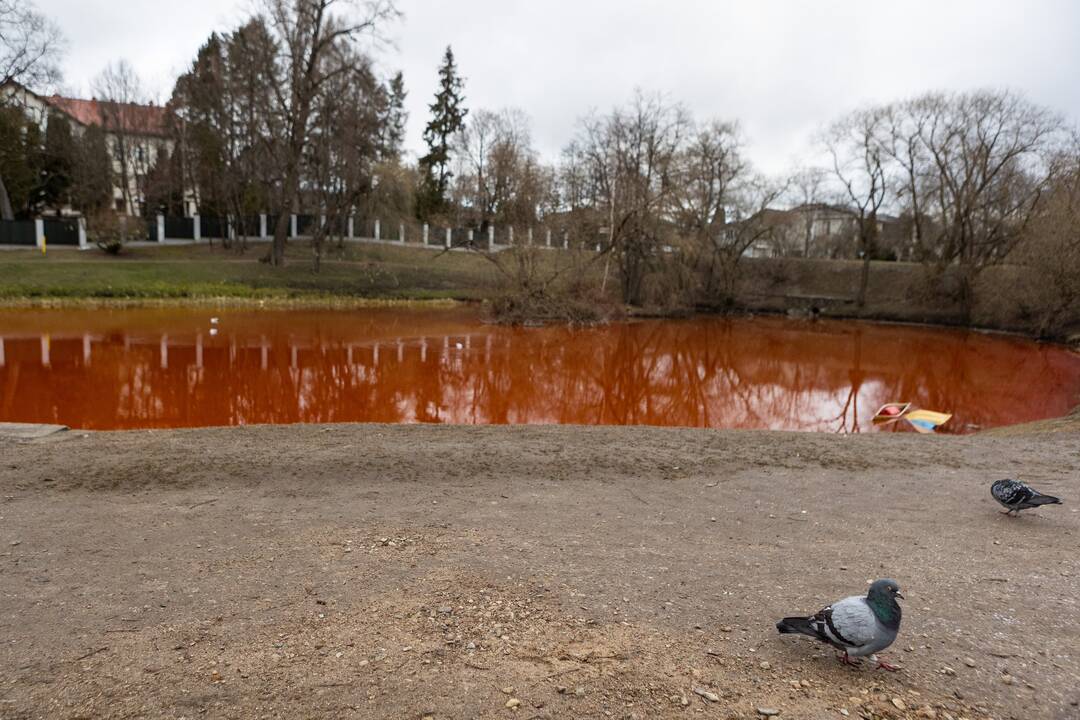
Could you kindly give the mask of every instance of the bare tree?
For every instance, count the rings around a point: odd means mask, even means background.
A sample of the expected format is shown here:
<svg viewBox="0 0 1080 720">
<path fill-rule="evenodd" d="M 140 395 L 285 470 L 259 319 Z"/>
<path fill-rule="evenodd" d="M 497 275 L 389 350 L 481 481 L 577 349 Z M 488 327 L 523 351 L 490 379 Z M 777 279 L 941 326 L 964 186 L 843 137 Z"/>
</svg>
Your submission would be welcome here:
<svg viewBox="0 0 1080 720">
<path fill-rule="evenodd" d="M 607 116 L 587 118 L 581 122 L 575 151 L 593 188 L 593 210 L 606 216 L 607 250 L 613 254 L 618 265 L 624 303 L 641 304 L 644 277 L 657 260 L 666 230 L 672 229 L 663 215 L 676 185 L 671 181 L 677 154 L 690 124 L 689 116 L 681 106 L 667 103 L 659 96 L 647 96 L 639 91 L 629 105 L 614 110 Z"/>
<path fill-rule="evenodd" d="M 967 94 L 926 96 L 912 105 L 924 113 L 920 138 L 927 158 L 920 183 L 915 184 L 920 214 L 923 218 L 922 239 L 942 265 L 954 263 L 959 267 L 959 301 L 965 314 L 971 313 L 974 281 L 985 267 L 1005 261 L 1038 210 L 1046 190 L 1059 167 L 1052 161 L 1064 136 L 1060 117 L 1009 92 L 981 91 Z"/>
<path fill-rule="evenodd" d="M 283 82 L 273 87 L 273 112 L 281 118 L 280 135 L 272 138 L 281 168 L 281 209 L 274 232 L 270 261 L 275 265 L 285 264 L 284 250 L 289 227 L 289 212 L 298 212 L 304 154 L 312 129 L 312 115 L 318 96 L 336 77 L 357 71 L 357 63 L 363 56 L 355 50 L 360 37 L 365 35 L 377 37 L 384 24 L 399 16 L 392 0 L 368 0 L 362 3 L 353 3 L 346 0 L 261 0 L 263 10 L 277 43 L 276 64 Z"/>
<path fill-rule="evenodd" d="M 154 126 L 154 119 L 149 116 L 145 106 L 147 99 L 140 80 L 131 64 L 124 60 L 109 64 L 92 83 L 98 100 L 103 127 L 106 131 L 119 181 L 126 214 L 136 214 L 140 212 L 144 196 L 144 183 L 152 161 L 153 148 L 146 138 L 149 133 L 162 130 Z"/>
<path fill-rule="evenodd" d="M 1054 180 L 1048 187 L 1038 212 L 1028 223 L 1015 254 L 1017 260 L 1029 269 L 1020 304 L 1035 321 L 1039 337 L 1062 338 L 1080 329 L 1080 137 L 1076 137 L 1071 150 L 1056 158 L 1057 171 Z"/>
<path fill-rule="evenodd" d="M 14 82 L 40 90 L 56 81 L 59 77 L 57 61 L 63 48 L 63 38 L 57 26 L 38 11 L 30 0 L 0 0 L 0 88 Z M 14 216 L 13 209 L 2 175 L 0 175 L 0 219 L 11 220 Z"/>
<path fill-rule="evenodd" d="M 856 301 L 859 308 L 865 306 L 869 277 L 870 263 L 877 246 L 879 231 L 878 215 L 885 203 L 890 191 L 887 175 L 888 157 L 882 143 L 886 114 L 879 108 L 870 108 L 854 112 L 834 124 L 825 132 L 824 143 L 832 159 L 833 171 L 842 188 L 843 199 L 850 205 L 855 219 L 859 252 L 862 264 Z"/>
<path fill-rule="evenodd" d="M 802 246 L 802 254 L 804 258 L 810 257 L 815 218 L 814 208 L 823 202 L 828 172 L 823 168 L 810 166 L 800 168 L 793 172 L 787 184 L 789 196 L 799 210 L 798 214 L 799 218 L 797 224 Z"/>
</svg>

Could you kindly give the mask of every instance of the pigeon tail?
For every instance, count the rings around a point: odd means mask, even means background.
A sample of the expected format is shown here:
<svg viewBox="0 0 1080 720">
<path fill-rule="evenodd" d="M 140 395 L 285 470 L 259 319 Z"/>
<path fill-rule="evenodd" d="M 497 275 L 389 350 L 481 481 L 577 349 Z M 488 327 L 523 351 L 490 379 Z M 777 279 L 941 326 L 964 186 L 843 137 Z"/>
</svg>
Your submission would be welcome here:
<svg viewBox="0 0 1080 720">
<path fill-rule="evenodd" d="M 803 617 L 787 617 L 776 623 L 777 630 L 782 634 L 802 634 L 817 638 L 819 637 L 819 633 L 811 622 L 811 618 Z"/>
<path fill-rule="evenodd" d="M 1029 504 L 1033 506 L 1039 506 L 1049 504 L 1062 504 L 1062 501 L 1057 497 L 1041 494 L 1037 494 L 1028 501 Z"/>
</svg>

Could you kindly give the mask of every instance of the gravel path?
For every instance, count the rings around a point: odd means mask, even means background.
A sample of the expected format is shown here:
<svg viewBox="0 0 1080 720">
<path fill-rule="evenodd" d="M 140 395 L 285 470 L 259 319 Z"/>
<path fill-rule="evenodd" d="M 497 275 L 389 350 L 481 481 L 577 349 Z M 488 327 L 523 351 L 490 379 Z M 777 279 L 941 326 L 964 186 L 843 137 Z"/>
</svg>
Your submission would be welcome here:
<svg viewBox="0 0 1080 720">
<path fill-rule="evenodd" d="M 298 717 L 445 718 L 755 718 L 760 710 L 779 710 L 782 718 L 1078 718 L 1080 710 L 1080 433 L 955 438 L 891 434 L 852 436 L 630 428 L 377 426 L 341 425 L 62 434 L 33 441 L 0 440 L 0 718 L 293 718 Z M 775 620 L 864 590 L 869 579 L 897 578 L 907 598 L 901 635 L 887 657 L 904 668 L 896 674 L 842 667 L 827 648 L 774 631 Z M 1067 502 L 1014 520 L 999 514 L 987 491 L 991 480 L 1017 474 Z"/>
</svg>

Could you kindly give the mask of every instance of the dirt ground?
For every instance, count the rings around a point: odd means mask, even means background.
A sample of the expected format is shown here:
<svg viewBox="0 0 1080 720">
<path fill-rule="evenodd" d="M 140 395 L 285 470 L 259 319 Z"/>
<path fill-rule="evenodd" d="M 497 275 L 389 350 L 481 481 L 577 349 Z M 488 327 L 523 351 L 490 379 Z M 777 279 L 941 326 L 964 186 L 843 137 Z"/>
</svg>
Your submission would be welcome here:
<svg viewBox="0 0 1080 720">
<path fill-rule="evenodd" d="M 34 441 L 0 440 L 0 718 L 754 718 L 778 710 L 781 718 L 1002 718 L 1066 720 L 1080 715 L 1080 432 L 965 437 L 855 436 L 631 428 L 369 426 L 345 425 L 93 433 L 74 431 Z M 774 631 L 775 620 L 863 590 L 876 577 L 895 577 L 907 597 L 900 637 L 886 657 L 904 667 L 897 673 L 841 666 L 827 647 Z M 1067 501 L 1014 520 L 999 514 L 987 491 L 991 480 L 1017 474 Z"/>
</svg>

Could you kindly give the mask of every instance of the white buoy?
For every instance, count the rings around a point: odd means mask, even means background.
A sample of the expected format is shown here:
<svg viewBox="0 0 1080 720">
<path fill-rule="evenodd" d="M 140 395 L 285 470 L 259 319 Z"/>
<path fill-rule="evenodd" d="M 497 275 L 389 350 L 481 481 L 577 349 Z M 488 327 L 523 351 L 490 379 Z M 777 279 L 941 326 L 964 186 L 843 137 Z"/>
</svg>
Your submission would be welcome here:
<svg viewBox="0 0 1080 720">
<path fill-rule="evenodd" d="M 218 333 L 218 329 L 216 328 L 211 328 L 209 332 L 210 336 L 216 336 Z"/>
<path fill-rule="evenodd" d="M 455 344 L 457 349 L 461 349 L 464 347 L 462 343 L 459 342 Z"/>
<path fill-rule="evenodd" d="M 214 325 L 218 324 L 218 320 L 219 321 L 217 317 L 213 317 L 210 319 L 210 323 L 213 325 Z"/>
</svg>

